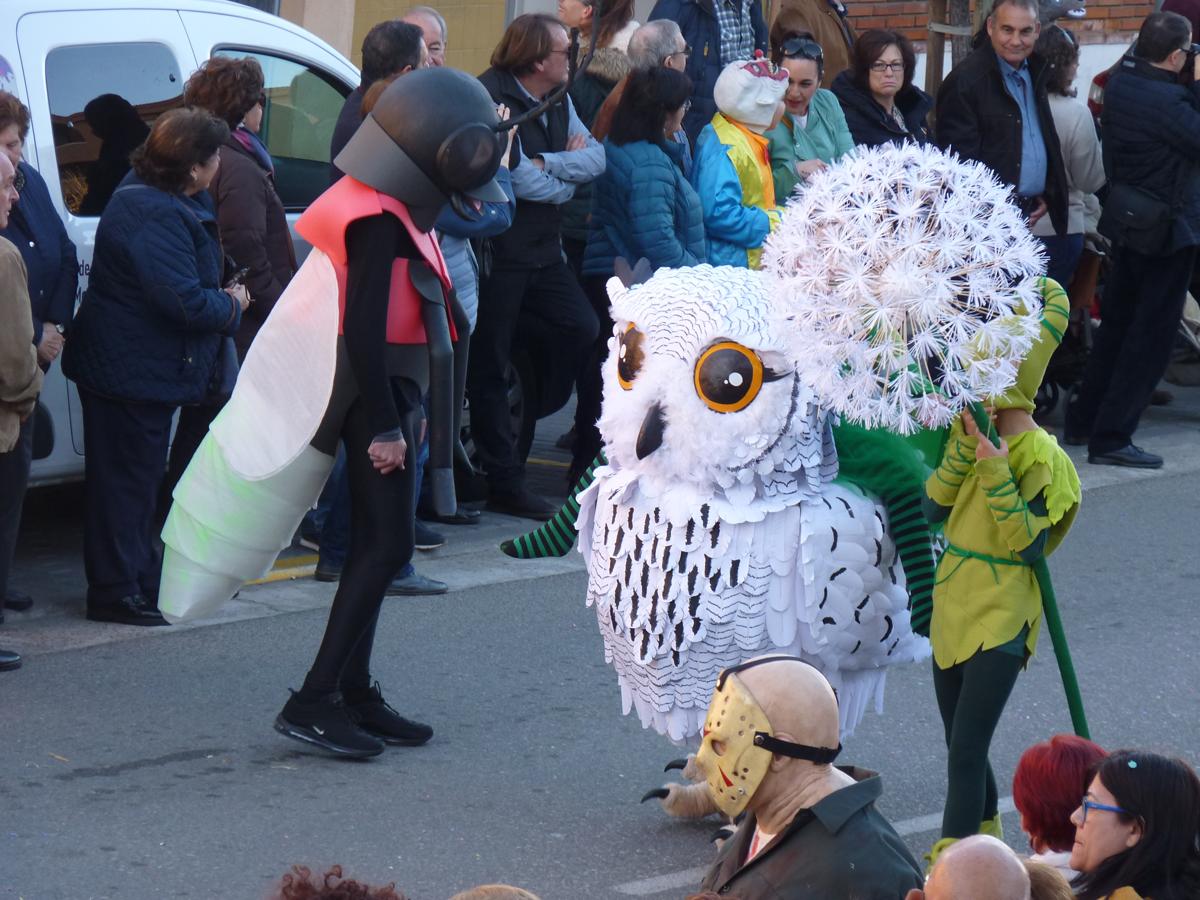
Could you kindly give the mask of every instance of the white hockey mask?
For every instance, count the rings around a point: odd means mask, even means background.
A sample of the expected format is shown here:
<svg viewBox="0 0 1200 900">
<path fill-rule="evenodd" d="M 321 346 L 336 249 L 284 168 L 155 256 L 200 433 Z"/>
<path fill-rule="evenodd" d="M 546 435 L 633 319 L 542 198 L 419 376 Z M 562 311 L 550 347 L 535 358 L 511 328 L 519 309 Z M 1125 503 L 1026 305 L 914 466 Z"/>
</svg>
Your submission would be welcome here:
<svg viewBox="0 0 1200 900">
<path fill-rule="evenodd" d="M 735 673 L 764 663 L 798 658 L 786 656 L 773 656 L 754 660 L 723 670 L 719 677 L 708 710 L 701 747 L 694 759 L 705 776 L 710 794 L 718 808 L 732 819 L 742 813 L 765 777 L 774 753 L 824 764 L 832 763 L 842 748 L 818 748 L 775 738 L 767 715 Z"/>
</svg>

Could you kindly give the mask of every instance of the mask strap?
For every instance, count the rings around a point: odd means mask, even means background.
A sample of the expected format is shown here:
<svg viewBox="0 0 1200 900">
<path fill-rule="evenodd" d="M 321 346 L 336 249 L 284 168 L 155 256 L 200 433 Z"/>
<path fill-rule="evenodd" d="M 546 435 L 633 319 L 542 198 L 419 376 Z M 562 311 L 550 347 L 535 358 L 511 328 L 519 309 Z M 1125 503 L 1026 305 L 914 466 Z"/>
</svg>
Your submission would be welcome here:
<svg viewBox="0 0 1200 900">
<path fill-rule="evenodd" d="M 740 664 L 723 669 L 718 677 L 717 690 L 723 689 L 728 676 L 750 669 L 763 664 L 784 660 L 800 662 L 810 665 L 807 661 L 797 656 L 778 654 L 747 661 Z"/>
<path fill-rule="evenodd" d="M 756 732 L 753 741 L 754 745 L 775 753 L 797 759 L 803 759 L 819 764 L 831 764 L 840 754 L 842 747 L 840 743 L 837 748 L 827 748 L 815 747 L 781 740 L 763 732 Z"/>
</svg>

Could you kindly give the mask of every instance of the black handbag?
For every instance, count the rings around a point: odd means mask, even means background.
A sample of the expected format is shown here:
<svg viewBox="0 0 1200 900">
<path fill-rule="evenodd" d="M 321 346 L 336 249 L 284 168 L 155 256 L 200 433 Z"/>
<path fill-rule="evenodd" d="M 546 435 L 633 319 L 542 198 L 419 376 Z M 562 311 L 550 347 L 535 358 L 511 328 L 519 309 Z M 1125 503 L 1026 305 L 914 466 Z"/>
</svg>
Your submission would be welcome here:
<svg viewBox="0 0 1200 900">
<path fill-rule="evenodd" d="M 1110 186 L 1098 225 L 1099 232 L 1113 242 L 1114 246 L 1125 247 L 1137 253 L 1148 256 L 1163 256 L 1169 253 L 1175 217 L 1177 210 L 1175 206 L 1140 188 L 1126 184 L 1117 183 Z"/>
</svg>

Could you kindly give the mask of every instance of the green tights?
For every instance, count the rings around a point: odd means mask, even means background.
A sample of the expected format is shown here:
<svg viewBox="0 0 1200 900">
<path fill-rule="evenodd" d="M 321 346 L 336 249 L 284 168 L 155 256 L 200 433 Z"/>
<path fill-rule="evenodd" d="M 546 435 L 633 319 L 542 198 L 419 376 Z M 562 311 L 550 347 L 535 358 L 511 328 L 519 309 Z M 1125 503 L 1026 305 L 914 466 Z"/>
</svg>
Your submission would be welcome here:
<svg viewBox="0 0 1200 900">
<path fill-rule="evenodd" d="M 978 652 L 965 662 L 944 670 L 933 663 L 933 679 L 938 705 L 944 725 L 948 756 L 948 786 L 941 838 L 961 838 L 978 833 L 982 822 L 996 816 L 998 811 L 998 790 L 988 756 L 991 740 L 1025 659 L 1023 654 L 1013 653 L 1007 647 Z"/>
</svg>

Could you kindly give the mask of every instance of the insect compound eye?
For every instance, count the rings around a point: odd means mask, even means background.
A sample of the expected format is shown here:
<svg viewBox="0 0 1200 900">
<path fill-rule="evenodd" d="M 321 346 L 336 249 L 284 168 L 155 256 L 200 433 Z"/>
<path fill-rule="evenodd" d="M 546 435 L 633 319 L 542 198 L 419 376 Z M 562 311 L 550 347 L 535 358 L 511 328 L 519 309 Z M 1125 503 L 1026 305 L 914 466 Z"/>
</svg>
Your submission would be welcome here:
<svg viewBox="0 0 1200 900">
<path fill-rule="evenodd" d="M 720 413 L 738 412 L 751 404 L 758 394 L 764 381 L 764 366 L 758 355 L 747 347 L 732 341 L 723 341 L 712 345 L 703 352 L 695 365 L 694 376 L 695 389 L 698 395 L 709 408 Z"/>
<path fill-rule="evenodd" d="M 632 322 L 620 337 L 617 352 L 617 373 L 620 386 L 627 391 L 632 389 L 633 383 L 642 366 L 644 360 L 643 343 L 643 335 Z"/>
</svg>

